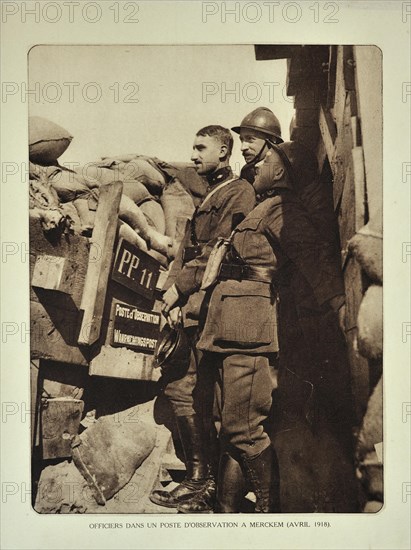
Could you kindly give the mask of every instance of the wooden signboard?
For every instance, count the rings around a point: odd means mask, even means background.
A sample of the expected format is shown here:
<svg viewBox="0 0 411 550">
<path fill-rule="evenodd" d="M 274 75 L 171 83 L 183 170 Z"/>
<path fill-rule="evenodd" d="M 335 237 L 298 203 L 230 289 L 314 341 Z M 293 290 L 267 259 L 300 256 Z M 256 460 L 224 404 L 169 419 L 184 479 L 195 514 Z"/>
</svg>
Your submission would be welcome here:
<svg viewBox="0 0 411 550">
<path fill-rule="evenodd" d="M 141 295 L 149 300 L 153 299 L 159 275 L 160 266 L 159 262 L 138 248 L 121 238 L 117 248 L 116 256 L 112 272 L 112 279 L 126 287 L 132 291 Z"/>
<path fill-rule="evenodd" d="M 146 311 L 140 308 L 120 303 L 116 303 L 114 307 L 114 322 L 111 346 L 122 346 L 149 354 L 153 354 L 158 340 L 160 323 L 160 313 L 153 311 Z"/>
</svg>

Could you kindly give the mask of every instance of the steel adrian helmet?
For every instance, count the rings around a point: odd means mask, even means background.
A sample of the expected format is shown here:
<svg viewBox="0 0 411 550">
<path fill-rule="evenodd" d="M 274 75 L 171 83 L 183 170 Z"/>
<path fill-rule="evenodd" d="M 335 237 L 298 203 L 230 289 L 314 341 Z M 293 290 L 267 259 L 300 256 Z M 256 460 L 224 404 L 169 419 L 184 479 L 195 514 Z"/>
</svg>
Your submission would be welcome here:
<svg viewBox="0 0 411 550">
<path fill-rule="evenodd" d="M 164 370 L 171 368 L 176 368 L 185 365 L 190 360 L 191 348 L 188 339 L 184 331 L 181 327 L 173 328 L 166 324 L 160 334 L 155 351 L 154 358 L 156 365 Z"/>
<path fill-rule="evenodd" d="M 254 130 L 265 134 L 270 138 L 276 143 L 282 143 L 283 141 L 281 137 L 281 127 L 278 119 L 271 110 L 265 107 L 259 107 L 244 117 L 240 125 L 230 129 L 239 134 L 243 128 L 244 129 Z"/>
<path fill-rule="evenodd" d="M 288 180 L 294 190 L 299 193 L 308 185 L 315 181 L 318 176 L 318 163 L 315 154 L 299 142 L 295 141 L 281 143 L 277 145 L 273 145 L 272 151 L 278 154 L 276 155 L 269 151 L 264 161 L 259 168 L 259 172 L 253 186 L 260 195 L 276 189 L 277 182 L 275 175 L 278 169 L 278 156 L 282 165 L 285 169 L 288 175 Z"/>
</svg>

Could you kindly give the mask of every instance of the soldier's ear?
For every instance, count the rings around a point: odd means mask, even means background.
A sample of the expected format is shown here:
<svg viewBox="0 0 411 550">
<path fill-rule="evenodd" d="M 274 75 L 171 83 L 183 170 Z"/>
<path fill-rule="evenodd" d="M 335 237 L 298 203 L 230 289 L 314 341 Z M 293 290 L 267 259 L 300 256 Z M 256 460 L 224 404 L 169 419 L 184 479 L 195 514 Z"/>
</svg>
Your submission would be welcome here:
<svg viewBox="0 0 411 550">
<path fill-rule="evenodd" d="M 225 144 L 221 144 L 219 158 L 221 159 L 225 159 L 227 157 L 228 153 L 228 148 Z"/>
<path fill-rule="evenodd" d="M 272 171 L 273 169 L 272 175 L 273 179 L 277 181 L 282 179 L 284 177 L 285 173 L 285 169 L 284 167 L 277 164 L 272 166 Z"/>
</svg>

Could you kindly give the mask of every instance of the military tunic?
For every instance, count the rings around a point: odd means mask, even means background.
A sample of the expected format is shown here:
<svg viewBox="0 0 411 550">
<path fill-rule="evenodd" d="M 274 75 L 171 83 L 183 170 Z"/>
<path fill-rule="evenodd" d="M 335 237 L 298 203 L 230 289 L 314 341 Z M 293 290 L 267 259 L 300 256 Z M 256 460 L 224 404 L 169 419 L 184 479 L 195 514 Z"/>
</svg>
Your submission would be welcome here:
<svg viewBox="0 0 411 550">
<path fill-rule="evenodd" d="M 209 179 L 208 192 L 194 214 L 171 270 L 164 289 L 168 289 L 174 283 L 186 302 L 183 308 L 184 325 L 188 335 L 197 354 L 196 345 L 199 335 L 199 316 L 205 293 L 200 290 L 203 275 L 209 255 L 219 236 L 228 237 L 237 223 L 246 217 L 255 205 L 255 193 L 253 187 L 246 181 L 234 176 L 230 168 L 226 167 L 215 172 Z M 183 416 L 188 416 L 204 408 L 203 395 L 207 391 L 208 379 L 208 372 L 203 378 L 197 367 L 201 361 L 201 356 L 195 355 L 193 351 L 186 375 L 175 380 L 166 381 L 165 393 L 168 397 L 176 414 Z M 184 250 L 197 245 L 200 252 L 197 256 L 188 261 L 184 261 Z"/>
<path fill-rule="evenodd" d="M 251 455 L 257 455 L 271 443 L 262 423 L 268 416 L 271 404 L 271 387 L 268 354 L 280 350 L 280 361 L 286 343 L 288 330 L 294 327 L 284 326 L 280 314 L 280 330 L 277 332 L 277 319 L 276 302 L 285 296 L 284 308 L 293 310 L 305 304 L 312 305 L 313 298 L 318 309 L 326 308 L 327 301 L 343 293 L 343 284 L 339 266 L 332 247 L 321 238 L 312 224 L 308 213 L 295 193 L 286 186 L 276 190 L 274 195 L 258 205 L 237 228 L 232 240 L 233 247 L 244 262 L 253 268 L 262 268 L 262 272 L 271 268 L 272 284 L 263 275 L 260 280 L 234 279 L 220 280 L 212 291 L 206 322 L 197 348 L 214 358 L 214 362 L 219 364 L 219 378 L 216 390 L 215 417 L 222 443 L 234 447 L 239 451 Z M 286 298 L 291 294 L 293 298 L 293 304 Z M 298 318 L 294 315 L 294 322 L 298 323 Z"/>
</svg>

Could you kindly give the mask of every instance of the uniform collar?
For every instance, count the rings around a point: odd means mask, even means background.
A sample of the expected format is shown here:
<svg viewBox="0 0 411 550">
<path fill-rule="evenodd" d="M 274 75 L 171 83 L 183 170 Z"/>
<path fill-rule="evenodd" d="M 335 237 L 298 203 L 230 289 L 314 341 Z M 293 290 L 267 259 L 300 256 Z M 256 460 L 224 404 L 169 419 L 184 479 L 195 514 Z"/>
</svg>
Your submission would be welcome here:
<svg viewBox="0 0 411 550">
<path fill-rule="evenodd" d="M 230 166 L 226 166 L 226 167 L 221 168 L 206 176 L 206 179 L 209 187 L 212 187 L 225 181 L 234 175 Z"/>
</svg>

